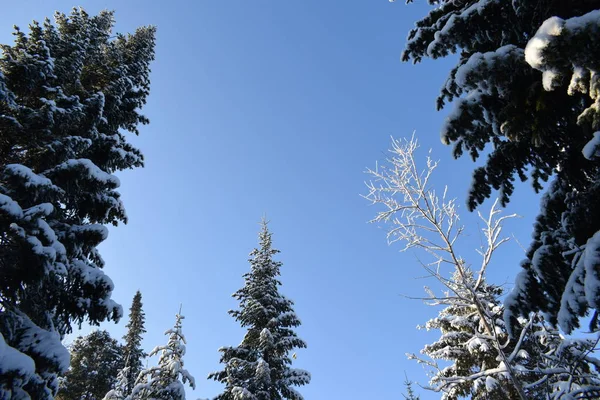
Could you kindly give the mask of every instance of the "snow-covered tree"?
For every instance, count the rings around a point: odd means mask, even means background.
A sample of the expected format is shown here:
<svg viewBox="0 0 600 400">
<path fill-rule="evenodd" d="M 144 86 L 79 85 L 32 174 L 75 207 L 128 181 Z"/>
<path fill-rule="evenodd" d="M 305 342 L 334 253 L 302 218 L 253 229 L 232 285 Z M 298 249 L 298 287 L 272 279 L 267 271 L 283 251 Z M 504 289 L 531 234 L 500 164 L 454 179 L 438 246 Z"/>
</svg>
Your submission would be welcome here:
<svg viewBox="0 0 600 400">
<path fill-rule="evenodd" d="M 549 297 L 554 306 L 549 312 L 554 313 L 561 328 L 568 332 L 579 326 L 579 317 L 587 315 L 589 309 L 595 310 L 590 330 L 599 330 L 597 314 L 600 309 L 600 276 L 597 271 L 600 267 L 600 216 L 595 205 L 600 197 L 600 159 L 597 154 L 600 135 L 600 82 L 598 78 L 600 51 L 600 10 L 594 10 L 581 16 L 564 19 L 555 16 L 545 21 L 525 47 L 525 59 L 530 66 L 542 72 L 543 87 L 548 93 L 578 99 L 580 105 L 572 116 L 580 130 L 576 140 L 588 141 L 583 145 L 579 144 L 577 156 L 583 159 L 570 169 L 578 169 L 578 179 L 574 182 L 569 175 L 570 171 L 559 171 L 549 188 L 542 204 L 542 211 L 535 226 L 534 242 L 529 251 L 516 287 L 507 300 L 507 317 L 513 317 L 535 308 L 538 303 L 530 300 Z M 595 6 L 600 9 L 600 2 Z"/>
<path fill-rule="evenodd" d="M 59 393 L 62 400 L 100 400 L 112 388 L 116 381 L 116 373 L 123 367 L 124 363 L 122 356 L 122 347 L 107 331 L 99 330 L 82 337 L 78 337 L 70 347 L 71 359 L 70 367 L 64 377 L 60 379 Z"/>
<path fill-rule="evenodd" d="M 69 364 L 69 353 L 60 342 L 63 335 L 71 331 L 71 325 L 86 320 L 92 324 L 121 317 L 122 308 L 111 299 L 113 283 L 102 271 L 104 263 L 96 247 L 107 238 L 107 225 L 127 221 L 117 188 L 120 181 L 111 173 L 143 165 L 143 156 L 125 140 L 125 130 L 138 133 L 137 125 L 149 121 L 139 113 L 149 92 L 149 65 L 154 56 L 154 27 L 144 27 L 129 35 L 112 34 L 113 13 L 105 11 L 92 17 L 80 9 L 75 9 L 70 15 L 56 14 L 54 24 L 48 19 L 42 24 L 33 21 L 27 34 L 15 27 L 15 44 L 1 46 L 0 67 L 0 280 L 2 284 L 0 288 L 0 371 L 7 371 L 0 378 L 0 398 L 20 398 L 51 399 L 57 390 L 57 375 L 66 371 Z"/>
<path fill-rule="evenodd" d="M 420 171 L 414 159 L 414 153 L 418 146 L 415 139 L 405 141 L 393 140 L 391 154 L 387 163 L 367 172 L 376 180 L 367 183 L 369 194 L 365 197 L 373 203 L 383 207 L 374 220 L 391 224 L 388 236 L 389 242 L 404 241 L 405 249 L 420 248 L 432 257 L 431 263 L 421 262 L 421 266 L 445 288 L 442 296 L 427 287 L 427 302 L 431 305 L 443 307 L 438 316 L 430 320 L 421 329 L 438 330 L 442 336 L 433 343 L 425 346 L 421 352 L 426 358 L 412 354 L 408 356 L 431 368 L 432 372 L 429 388 L 442 393 L 442 399 L 456 399 L 462 397 L 487 399 L 564 398 L 560 396 L 596 393 L 600 379 L 595 370 L 600 364 L 590 353 L 595 347 L 595 342 L 581 339 L 565 339 L 556 331 L 546 326 L 540 316 L 532 313 L 528 319 L 519 318 L 515 327 L 518 337 L 511 340 L 502 316 L 501 288 L 486 282 L 485 274 L 496 251 L 507 239 L 501 237 L 502 223 L 512 216 L 500 216 L 495 203 L 487 217 L 482 217 L 484 245 L 478 252 L 482 259 L 476 270 L 458 254 L 457 246 L 465 228 L 460 224 L 455 201 L 447 199 L 445 189 L 441 198 L 431 187 L 430 177 L 438 164 L 428 158 L 425 170 Z M 442 360 L 443 367 L 437 363 Z"/>
<path fill-rule="evenodd" d="M 158 366 L 145 369 L 140 372 L 130 396 L 126 400 L 185 400 L 185 385 L 186 383 L 195 390 L 195 380 L 184 367 L 183 357 L 186 350 L 185 346 L 186 342 L 185 337 L 182 332 L 182 321 L 184 318 L 179 312 L 176 316 L 176 322 L 173 328 L 166 331 L 164 334 L 169 336 L 168 343 L 163 346 L 158 346 L 152 350 L 149 356 L 159 355 Z"/>
<path fill-rule="evenodd" d="M 439 58 L 458 53 L 457 63 L 452 69 L 438 99 L 438 109 L 453 101 L 454 107 L 441 130 L 442 142 L 454 145 L 454 157 L 467 153 L 475 160 L 484 152 L 488 155 L 485 164 L 475 170 L 468 200 L 469 209 L 474 209 L 497 189 L 503 206 L 509 201 L 517 177 L 523 181 L 531 177 L 536 192 L 543 189 L 542 183 L 554 175 L 552 184 L 548 187 L 529 250 L 517 285 L 508 300 L 506 317 L 515 325 L 518 316 L 527 316 L 530 311 L 544 311 L 553 325 L 558 322 L 567 333 L 578 326 L 578 317 L 595 308 L 594 302 L 574 293 L 575 280 L 584 285 L 590 274 L 582 275 L 573 263 L 577 249 L 582 249 L 600 228 L 595 205 L 599 193 L 598 176 L 599 160 L 588 156 L 595 152 L 594 132 L 598 131 L 597 103 L 595 91 L 598 54 L 597 26 L 600 3 L 596 0 L 520 0 L 508 1 L 486 0 L 442 0 L 428 2 L 435 7 L 411 29 L 403 59 L 418 62 L 424 57 Z M 593 278 L 588 292 L 595 283 Z"/>
<path fill-rule="evenodd" d="M 240 309 L 228 311 L 247 331 L 239 346 L 221 348 L 221 363 L 225 364 L 225 369 L 210 374 L 209 378 L 225 384 L 224 391 L 215 399 L 224 400 L 279 400 L 283 399 L 302 400 L 302 396 L 294 387 L 310 383 L 310 375 L 307 371 L 291 368 L 292 361 L 290 353 L 297 348 L 306 348 L 305 342 L 298 337 L 294 329 L 301 324 L 293 309 L 294 303 L 279 293 L 280 282 L 278 278 L 282 264 L 272 258 L 280 251 L 272 248 L 272 235 L 268 229 L 267 222 L 263 220 L 259 238 L 259 246 L 250 253 L 251 272 L 244 274 L 245 286 L 232 295 L 240 302 Z"/>
<path fill-rule="evenodd" d="M 130 394 L 133 389 L 135 381 L 143 366 L 142 362 L 146 355 L 141 346 L 142 340 L 142 334 L 146 332 L 144 326 L 145 318 L 145 314 L 142 308 L 142 296 L 140 291 L 137 291 L 133 299 L 129 315 L 129 321 L 126 326 L 127 332 L 123 338 L 125 342 L 123 349 L 123 356 L 127 363 L 127 384 L 125 392 Z"/>
<path fill-rule="evenodd" d="M 126 400 L 130 392 L 129 389 L 129 381 L 128 379 L 130 367 L 127 366 L 127 360 L 125 360 L 125 366 L 118 372 L 114 388 L 107 392 L 103 399 L 104 400 Z"/>
</svg>

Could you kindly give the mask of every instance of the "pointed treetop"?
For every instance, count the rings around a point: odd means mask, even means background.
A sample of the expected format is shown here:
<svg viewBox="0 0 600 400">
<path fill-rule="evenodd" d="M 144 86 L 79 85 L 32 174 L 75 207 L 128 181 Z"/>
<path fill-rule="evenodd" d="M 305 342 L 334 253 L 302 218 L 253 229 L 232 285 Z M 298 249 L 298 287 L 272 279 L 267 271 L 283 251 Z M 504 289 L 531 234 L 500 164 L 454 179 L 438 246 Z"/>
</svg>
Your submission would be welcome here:
<svg viewBox="0 0 600 400">
<path fill-rule="evenodd" d="M 302 396 L 293 387 L 310 383 L 310 376 L 308 372 L 291 367 L 293 350 L 306 347 L 306 343 L 298 337 L 294 329 L 301 324 L 293 309 L 293 301 L 286 298 L 278 291 L 281 283 L 277 278 L 280 274 L 281 262 L 272 259 L 279 251 L 272 248 L 271 234 L 268 229 L 268 221 L 263 216 L 259 236 L 259 246 L 251 251 L 249 262 L 252 268 L 244 276 L 245 286 L 232 295 L 239 301 L 239 309 L 228 311 L 247 331 L 239 346 L 221 348 L 221 363 L 225 365 L 222 370 L 210 374 L 209 377 L 226 385 L 223 392 L 215 400 L 276 399 L 301 400 Z"/>
<path fill-rule="evenodd" d="M 188 384 L 192 389 L 195 389 L 195 381 L 193 377 L 184 367 L 184 363 L 183 358 L 186 351 L 186 340 L 182 330 L 182 321 L 185 317 L 177 312 L 175 325 L 172 329 L 168 329 L 165 333 L 168 337 L 168 341 L 166 345 L 155 347 L 149 356 L 159 355 L 158 366 L 147 368 L 139 373 L 136 384 L 131 393 L 131 399 L 152 399 L 185 400 L 185 395 L 184 384 Z"/>
</svg>

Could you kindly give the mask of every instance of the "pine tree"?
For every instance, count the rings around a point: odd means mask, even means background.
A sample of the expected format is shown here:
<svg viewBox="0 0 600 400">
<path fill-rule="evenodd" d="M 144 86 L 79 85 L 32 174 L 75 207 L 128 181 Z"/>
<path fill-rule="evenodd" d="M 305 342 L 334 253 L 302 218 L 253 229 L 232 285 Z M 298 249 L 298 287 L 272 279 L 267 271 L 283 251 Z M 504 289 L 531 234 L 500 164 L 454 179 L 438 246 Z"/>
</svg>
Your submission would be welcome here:
<svg viewBox="0 0 600 400">
<path fill-rule="evenodd" d="M 125 342 L 123 349 L 123 356 L 127 363 L 127 384 L 125 390 L 126 393 L 131 393 L 134 387 L 135 381 L 143 367 L 143 359 L 147 356 L 141 347 L 142 338 L 142 334 L 146 332 L 144 326 L 145 318 L 145 314 L 142 308 L 142 296 L 140 291 L 137 291 L 133 299 L 129 315 L 129 321 L 126 327 L 128 329 L 126 334 L 123 338 Z"/>
<path fill-rule="evenodd" d="M 310 380 L 310 374 L 303 370 L 291 368 L 292 360 L 289 354 L 296 348 L 306 348 L 305 342 L 298 338 L 293 328 L 299 327 L 300 322 L 293 309 L 293 302 L 278 293 L 281 283 L 278 279 L 282 263 L 272 258 L 280 251 L 272 248 L 272 235 L 267 228 L 267 222 L 263 220 L 259 238 L 259 248 L 254 249 L 250 254 L 251 272 L 244 274 L 245 286 L 232 295 L 240 304 L 240 309 L 228 311 L 247 331 L 240 345 L 235 347 L 225 347 L 218 350 L 222 353 L 220 362 L 226 365 L 224 369 L 210 374 L 209 378 L 225 384 L 224 392 L 215 398 L 221 400 L 279 400 L 284 399 L 301 400 L 304 398 L 292 387 L 308 384 Z"/>
<path fill-rule="evenodd" d="M 195 380 L 183 366 L 183 358 L 186 349 L 185 345 L 186 341 L 182 331 L 182 321 L 184 318 L 179 312 L 176 316 L 176 322 L 174 328 L 166 331 L 164 335 L 169 335 L 169 339 L 167 345 L 156 347 L 148 356 L 153 356 L 159 354 L 158 366 L 149 368 L 142 370 L 130 395 L 126 400 L 186 400 L 184 384 L 188 383 L 191 388 L 195 389 Z"/>
<path fill-rule="evenodd" d="M 121 307 L 110 298 L 114 283 L 101 271 L 104 263 L 96 247 L 107 238 L 106 224 L 126 223 L 126 215 L 117 190 L 120 181 L 111 173 L 143 165 L 142 154 L 126 141 L 124 131 L 138 133 L 137 125 L 149 122 L 139 112 L 149 93 L 149 65 L 154 57 L 154 27 L 139 28 L 134 34 L 113 36 L 114 14 L 106 11 L 92 17 L 79 8 L 67 16 L 57 12 L 54 25 L 48 19 L 42 24 L 33 21 L 27 34 L 15 27 L 15 44 L 1 46 L 0 67 L 0 279 L 0 348 L 14 356 L 0 358 L 0 370 L 14 372 L 0 376 L 0 397 L 51 399 L 58 389 L 57 375 L 66 371 L 69 364 L 68 352 L 61 343 L 62 336 L 70 332 L 73 323 L 79 324 L 86 320 L 93 325 L 108 319 L 118 320 L 122 313 Z"/>
<path fill-rule="evenodd" d="M 542 183 L 554 176 L 546 192 L 530 248 L 516 287 L 507 300 L 507 317 L 514 326 L 519 315 L 526 317 L 529 312 L 540 310 L 567 332 L 578 326 L 578 317 L 598 307 L 593 298 L 600 297 L 593 274 L 584 274 L 573 264 L 578 253 L 600 228 L 600 222 L 594 205 L 598 198 L 600 160 L 589 156 L 595 152 L 594 132 L 600 129 L 597 113 L 596 77 L 598 54 L 598 0 L 575 0 L 571 1 L 533 0 L 498 1 L 492 0 L 430 1 L 436 7 L 411 30 L 402 60 L 418 62 L 425 57 L 438 58 L 458 53 L 458 62 L 452 69 L 437 101 L 438 110 L 454 100 L 454 107 L 442 129 L 442 142 L 453 144 L 455 158 L 467 153 L 475 160 L 484 152 L 488 153 L 485 165 L 476 169 L 467 202 L 470 209 L 474 209 L 497 189 L 503 206 L 510 200 L 517 176 L 522 182 L 531 177 L 535 191 L 543 190 Z M 576 282 L 586 287 L 587 296 L 577 293 Z"/>
<path fill-rule="evenodd" d="M 86 336 L 77 338 L 71 346 L 71 363 L 70 368 L 65 377 L 61 379 L 59 391 L 61 400 L 100 400 L 116 383 L 116 372 L 122 368 L 124 363 L 122 356 L 122 346 L 105 331 L 95 331 Z"/>
</svg>

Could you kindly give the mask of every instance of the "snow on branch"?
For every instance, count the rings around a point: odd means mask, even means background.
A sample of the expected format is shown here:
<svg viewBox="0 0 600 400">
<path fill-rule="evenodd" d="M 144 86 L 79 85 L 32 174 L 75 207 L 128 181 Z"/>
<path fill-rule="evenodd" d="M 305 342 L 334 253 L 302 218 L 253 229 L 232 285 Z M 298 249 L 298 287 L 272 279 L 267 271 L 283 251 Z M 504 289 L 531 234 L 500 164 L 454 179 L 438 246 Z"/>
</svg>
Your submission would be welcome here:
<svg viewBox="0 0 600 400">
<path fill-rule="evenodd" d="M 449 198 L 446 186 L 440 196 L 432 186 L 431 177 L 438 165 L 428 154 L 425 167 L 420 169 L 415 160 L 415 153 L 419 146 L 414 136 L 409 139 L 392 139 L 391 154 L 384 165 L 366 171 L 373 179 L 365 183 L 369 192 L 364 197 L 373 204 L 383 208 L 372 221 L 391 225 L 387 235 L 389 243 L 404 242 L 404 250 L 415 248 L 423 250 L 433 258 L 433 262 L 420 264 L 429 274 L 448 289 L 444 297 L 439 297 L 430 292 L 432 303 L 447 306 L 438 317 L 428 322 L 425 329 L 440 329 L 443 337 L 437 342 L 424 348 L 421 352 L 433 359 L 457 360 L 463 357 L 471 357 L 476 368 L 462 371 L 457 364 L 440 370 L 435 361 L 424 360 L 414 355 L 410 357 L 433 368 L 436 372 L 431 381 L 430 389 L 443 392 L 446 397 L 477 390 L 477 383 L 484 379 L 484 386 L 488 392 L 496 392 L 500 395 L 508 395 L 507 389 L 523 400 L 526 396 L 521 383 L 509 362 L 504 351 L 506 336 L 500 326 L 502 310 L 498 300 L 501 289 L 484 283 L 484 275 L 495 251 L 509 239 L 501 236 L 503 222 L 516 215 L 501 216 L 496 202 L 492 207 L 488 216 L 482 217 L 485 245 L 478 251 L 482 258 L 479 270 L 473 271 L 464 259 L 457 254 L 456 243 L 465 230 L 460 220 L 455 199 Z M 491 351 L 497 355 L 490 360 L 484 356 Z M 505 385 L 496 384 L 504 380 Z"/>
</svg>

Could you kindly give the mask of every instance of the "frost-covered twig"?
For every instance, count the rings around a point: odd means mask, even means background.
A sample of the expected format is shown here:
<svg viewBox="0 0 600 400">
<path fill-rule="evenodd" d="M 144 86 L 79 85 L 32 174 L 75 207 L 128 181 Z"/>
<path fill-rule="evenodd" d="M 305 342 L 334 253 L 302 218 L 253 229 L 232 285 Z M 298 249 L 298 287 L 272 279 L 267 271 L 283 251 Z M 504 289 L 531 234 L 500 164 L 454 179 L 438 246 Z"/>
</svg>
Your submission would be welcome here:
<svg viewBox="0 0 600 400">
<path fill-rule="evenodd" d="M 436 279 L 448 289 L 447 297 L 430 296 L 433 303 L 456 307 L 461 306 L 475 313 L 485 335 L 502 361 L 503 366 L 497 371 L 491 367 L 492 374 L 501 372 L 507 375 L 520 399 L 525 400 L 521 382 L 512 369 L 494 323 L 497 312 L 489 309 L 490 305 L 482 294 L 485 273 L 494 253 L 508 238 L 501 238 L 502 225 L 506 219 L 516 215 L 499 216 L 500 212 L 495 202 L 486 219 L 480 215 L 484 223 L 483 229 L 486 245 L 479 252 L 483 259 L 474 279 L 474 272 L 458 254 L 455 245 L 465 229 L 460 223 L 456 200 L 447 198 L 447 187 L 440 197 L 430 185 L 431 177 L 438 164 L 429 155 L 426 160 L 426 166 L 421 172 L 415 161 L 414 154 L 419 145 L 414 137 L 409 140 L 392 139 L 391 155 L 385 165 L 379 165 L 374 169 L 366 170 L 373 179 L 365 183 L 369 191 L 364 197 L 373 204 L 383 206 L 384 210 L 379 212 L 371 222 L 383 222 L 391 225 L 387 235 L 389 244 L 399 241 L 404 243 L 404 250 L 415 248 L 422 249 L 434 258 L 430 264 L 420 263 L 428 274 Z M 449 390 L 448 385 L 456 382 L 473 381 L 478 379 L 480 375 L 446 377 L 438 373 L 439 391 Z M 449 272 L 441 268 L 447 265 L 451 267 Z M 456 298 L 460 298 L 463 305 L 456 304 Z M 414 356 L 420 362 L 425 362 Z M 485 370 L 481 375 L 486 375 Z"/>
<path fill-rule="evenodd" d="M 420 249 L 432 257 L 432 261 L 417 260 L 422 269 L 446 288 L 443 295 L 437 295 L 426 286 L 427 297 L 423 299 L 430 305 L 444 307 L 436 318 L 430 320 L 419 329 L 435 329 L 441 331 L 441 338 L 434 343 L 426 345 L 421 352 L 427 359 L 409 353 L 410 358 L 432 369 L 433 373 L 428 389 L 443 393 L 442 399 L 461 397 L 486 398 L 490 395 L 502 398 L 540 398 L 557 399 L 582 397 L 600 398 L 599 360 L 591 355 L 599 341 L 564 337 L 555 329 L 546 326 L 541 315 L 535 313 L 517 320 L 515 336 L 512 340 L 502 317 L 504 308 L 499 299 L 502 292 L 501 287 L 486 283 L 485 275 L 498 248 L 510 239 L 502 236 L 502 224 L 516 214 L 502 216 L 496 201 L 487 216 L 480 215 L 484 241 L 479 251 L 481 262 L 475 271 L 457 252 L 456 245 L 464 230 L 460 222 L 455 200 L 447 197 L 446 187 L 440 197 L 431 186 L 431 177 L 438 164 L 429 157 L 423 172 L 418 167 L 413 156 L 418 146 L 414 137 L 408 140 L 392 140 L 391 155 L 385 164 L 366 171 L 373 179 L 366 183 L 369 193 L 363 197 L 382 209 L 371 222 L 382 222 L 390 226 L 387 237 L 389 243 L 402 242 L 405 249 Z M 573 267 L 591 275 L 596 273 L 590 260 L 600 259 L 600 234 L 596 235 L 573 257 Z M 585 288 L 574 278 L 567 284 L 576 295 L 562 298 L 570 308 L 576 309 L 582 298 L 593 302 L 594 276 L 587 278 Z M 454 362 L 442 369 L 437 362 L 439 359 Z M 559 319 L 570 317 L 559 313 Z"/>
</svg>

